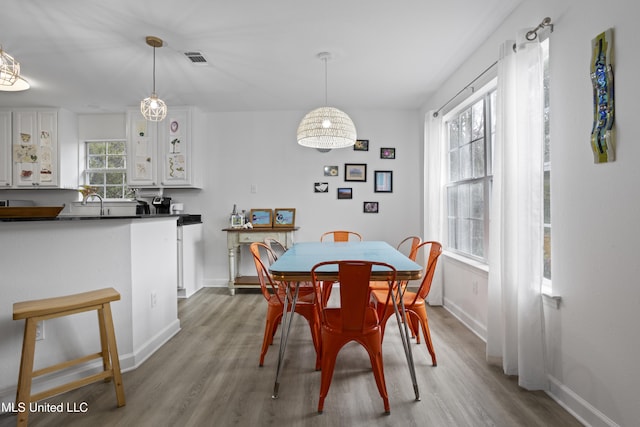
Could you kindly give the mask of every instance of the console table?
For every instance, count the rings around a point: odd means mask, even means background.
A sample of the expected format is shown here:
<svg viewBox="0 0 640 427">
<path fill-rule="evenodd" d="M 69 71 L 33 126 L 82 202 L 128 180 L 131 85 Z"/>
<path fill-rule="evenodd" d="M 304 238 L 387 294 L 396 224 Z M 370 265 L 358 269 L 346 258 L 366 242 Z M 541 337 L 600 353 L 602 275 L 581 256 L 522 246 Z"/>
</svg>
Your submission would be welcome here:
<svg viewBox="0 0 640 427">
<path fill-rule="evenodd" d="M 259 287 L 259 282 L 257 276 L 239 276 L 241 245 L 249 245 L 254 242 L 263 242 L 265 238 L 272 238 L 278 240 L 288 247 L 293 246 L 293 233 L 300 227 L 288 227 L 266 228 L 259 228 L 248 229 L 238 228 L 225 228 L 221 230 L 227 232 L 227 244 L 229 261 L 229 281 L 228 286 L 230 294 L 234 296 L 236 288 L 254 288 Z"/>
</svg>

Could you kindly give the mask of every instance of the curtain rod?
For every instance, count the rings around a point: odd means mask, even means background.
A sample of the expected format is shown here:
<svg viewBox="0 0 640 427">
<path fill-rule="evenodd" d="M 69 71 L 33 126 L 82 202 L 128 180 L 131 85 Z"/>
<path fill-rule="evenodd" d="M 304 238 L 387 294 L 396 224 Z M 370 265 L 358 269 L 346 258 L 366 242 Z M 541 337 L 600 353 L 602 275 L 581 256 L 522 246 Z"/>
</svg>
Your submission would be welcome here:
<svg viewBox="0 0 640 427">
<path fill-rule="evenodd" d="M 497 65 L 498 61 L 496 61 L 483 71 L 475 78 L 468 84 L 445 103 L 436 111 L 433 114 L 433 118 L 438 117 L 439 113 L 454 100 L 461 94 L 471 86 L 473 91 L 472 85 L 480 78 L 489 71 L 495 66 Z M 550 17 L 545 17 L 539 25 L 526 33 L 526 38 L 529 42 L 535 40 L 538 35 L 538 31 L 546 27 L 550 27 L 550 30 L 553 31 L 553 25 Z M 514 52 L 516 47 L 514 43 Z"/>
<path fill-rule="evenodd" d="M 525 37 L 528 41 L 532 41 L 536 39 L 538 31 L 541 30 L 546 27 L 550 27 L 551 32 L 553 32 L 553 25 L 551 22 L 551 18 L 549 17 L 545 17 L 539 25 L 533 29 L 527 32 Z"/>
<path fill-rule="evenodd" d="M 498 61 L 496 61 L 488 67 L 483 71 L 468 84 L 462 89 L 458 92 L 450 99 L 441 106 L 438 110 L 433 113 L 433 118 L 438 117 L 439 113 L 454 100 L 461 94 L 470 87 L 474 88 L 471 86 L 479 79 L 497 65 Z"/>
</svg>

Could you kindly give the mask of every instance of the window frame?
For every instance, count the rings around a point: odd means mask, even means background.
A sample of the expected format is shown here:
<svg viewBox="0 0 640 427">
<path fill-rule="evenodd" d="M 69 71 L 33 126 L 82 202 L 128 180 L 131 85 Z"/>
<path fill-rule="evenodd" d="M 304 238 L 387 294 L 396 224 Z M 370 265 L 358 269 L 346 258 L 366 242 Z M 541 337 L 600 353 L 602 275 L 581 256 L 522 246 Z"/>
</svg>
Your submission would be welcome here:
<svg viewBox="0 0 640 427">
<path fill-rule="evenodd" d="M 97 192 L 105 200 L 111 200 L 115 201 L 122 200 L 130 200 L 133 196 L 132 190 L 127 183 L 127 175 L 128 171 L 127 164 L 128 160 L 127 155 L 126 139 L 114 138 L 104 139 L 84 140 L 84 170 L 83 177 L 85 184 L 97 188 Z M 122 153 L 114 154 L 112 156 L 121 156 L 124 160 L 124 165 L 120 168 L 111 168 L 107 167 L 99 168 L 90 168 L 90 158 L 96 156 L 90 154 L 91 150 L 89 148 L 90 144 L 96 143 L 120 143 L 124 144 L 124 149 Z M 106 174 L 114 172 L 122 174 L 122 184 L 108 184 Z M 120 193 L 122 197 L 107 197 L 107 187 L 116 187 L 120 188 Z M 91 183 L 90 174 L 104 174 L 104 178 L 102 183 Z M 109 152 L 104 153 L 105 160 L 104 164 L 108 165 Z"/>
<path fill-rule="evenodd" d="M 487 266 L 490 248 L 489 233 L 492 182 L 493 183 L 492 167 L 493 159 L 493 143 L 495 132 L 495 118 L 492 114 L 491 102 L 495 111 L 495 95 L 497 88 L 497 78 L 493 78 L 470 96 L 464 99 L 444 115 L 442 120 L 443 146 L 443 153 L 445 157 L 445 169 L 443 186 L 445 209 L 444 233 L 446 250 L 457 255 Z M 484 171 L 483 176 L 466 178 L 450 181 L 450 158 L 449 123 L 452 119 L 457 117 L 466 110 L 471 110 L 479 100 L 483 100 L 484 120 Z M 461 187 L 465 185 L 471 185 L 479 182 L 483 183 L 483 236 L 482 240 L 483 244 L 482 256 L 473 254 L 470 247 L 468 252 L 453 246 L 450 242 L 450 221 L 452 217 L 449 213 L 449 189 L 456 187 Z"/>
<path fill-rule="evenodd" d="M 543 246 L 543 267 L 542 276 L 544 290 L 551 293 L 552 287 L 552 216 L 551 209 L 552 205 L 551 194 L 552 173 L 551 160 L 551 152 L 550 117 L 551 113 L 550 102 L 550 77 L 549 73 L 550 51 L 550 40 L 548 36 L 540 41 L 544 58 L 543 77 L 543 88 L 544 98 L 543 105 L 544 135 L 545 141 L 544 145 L 543 168 L 543 174 L 549 173 L 548 186 L 549 197 L 543 197 L 543 211 L 545 215 L 543 219 L 543 231 L 544 247 L 548 244 L 549 248 L 548 263 L 549 261 L 548 276 L 546 273 L 545 262 L 547 259 Z M 546 220 L 546 212 L 548 212 L 548 223 Z M 545 179 L 543 178 L 543 186 L 545 185 Z M 548 243 L 546 239 L 548 229 Z M 543 191 L 547 190 L 543 187 Z"/>
</svg>

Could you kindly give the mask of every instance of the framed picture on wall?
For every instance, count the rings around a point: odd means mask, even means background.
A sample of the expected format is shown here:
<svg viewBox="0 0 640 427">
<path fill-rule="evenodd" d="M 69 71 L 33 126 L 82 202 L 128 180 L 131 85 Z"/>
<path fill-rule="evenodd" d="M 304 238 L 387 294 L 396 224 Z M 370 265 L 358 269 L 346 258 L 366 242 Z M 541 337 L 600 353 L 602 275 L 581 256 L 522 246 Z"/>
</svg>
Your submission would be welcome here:
<svg viewBox="0 0 640 427">
<path fill-rule="evenodd" d="M 363 202 L 363 212 L 366 213 L 378 213 L 379 211 L 379 204 L 378 202 L 374 202 L 368 201 L 370 202 Z"/>
<path fill-rule="evenodd" d="M 317 193 L 328 193 L 329 185 L 327 182 L 315 182 L 314 185 L 314 192 Z"/>
<path fill-rule="evenodd" d="M 374 171 L 374 192 L 386 192 L 391 193 L 392 191 L 393 175 L 393 171 Z"/>
<path fill-rule="evenodd" d="M 272 217 L 273 213 L 272 209 L 250 209 L 250 221 L 254 228 L 266 227 L 271 228 L 272 226 Z"/>
<path fill-rule="evenodd" d="M 354 143 L 353 150 L 356 151 L 368 151 L 369 149 L 369 140 L 356 140 L 355 145 Z"/>
<path fill-rule="evenodd" d="M 352 190 L 352 188 L 338 188 L 337 191 L 337 199 L 352 199 L 353 195 Z"/>
<path fill-rule="evenodd" d="M 358 164 L 347 163 L 345 166 L 344 181 L 357 181 L 366 182 L 366 178 L 367 166 L 366 164 Z"/>
<path fill-rule="evenodd" d="M 275 228 L 280 227 L 295 227 L 295 212 L 296 212 L 295 208 L 276 208 L 274 211 L 273 225 Z"/>
<path fill-rule="evenodd" d="M 324 176 L 338 176 L 339 169 L 338 166 L 324 166 Z"/>
<path fill-rule="evenodd" d="M 383 159 L 395 159 L 395 148 L 381 148 L 380 151 L 380 158 Z"/>
</svg>

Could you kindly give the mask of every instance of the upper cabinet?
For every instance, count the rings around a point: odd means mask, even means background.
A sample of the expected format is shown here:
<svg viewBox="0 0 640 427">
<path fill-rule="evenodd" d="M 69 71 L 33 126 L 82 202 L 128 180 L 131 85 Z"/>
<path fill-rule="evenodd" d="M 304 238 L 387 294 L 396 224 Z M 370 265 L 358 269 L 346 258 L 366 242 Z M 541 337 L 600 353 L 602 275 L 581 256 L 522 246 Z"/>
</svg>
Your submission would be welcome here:
<svg viewBox="0 0 640 427">
<path fill-rule="evenodd" d="M 145 120 L 139 110 L 130 110 L 127 114 L 127 178 L 129 186 L 134 187 L 158 187 L 157 156 L 157 137 L 158 123 Z"/>
<path fill-rule="evenodd" d="M 0 111 L 0 188 L 6 188 L 12 186 L 11 151 L 11 140 L 12 132 L 11 111 Z"/>
<path fill-rule="evenodd" d="M 198 146 L 203 143 L 202 138 L 204 136 L 199 127 L 204 125 L 198 110 L 192 107 L 170 107 L 166 118 L 160 122 L 150 122 L 145 120 L 139 110 L 129 110 L 127 117 L 128 166 L 128 182 L 130 187 L 198 188 L 202 186 L 202 171 L 200 165 L 201 156 L 198 156 Z"/>
<path fill-rule="evenodd" d="M 69 111 L 57 109 L 18 109 L 11 112 L 2 112 L 0 118 L 0 183 L 5 188 L 78 188 L 78 145 L 76 116 Z M 7 131 L 8 116 L 12 118 L 11 125 Z M 11 161 L 6 160 L 7 150 Z M 8 147 L 6 139 L 9 134 L 9 142 Z"/>
</svg>

